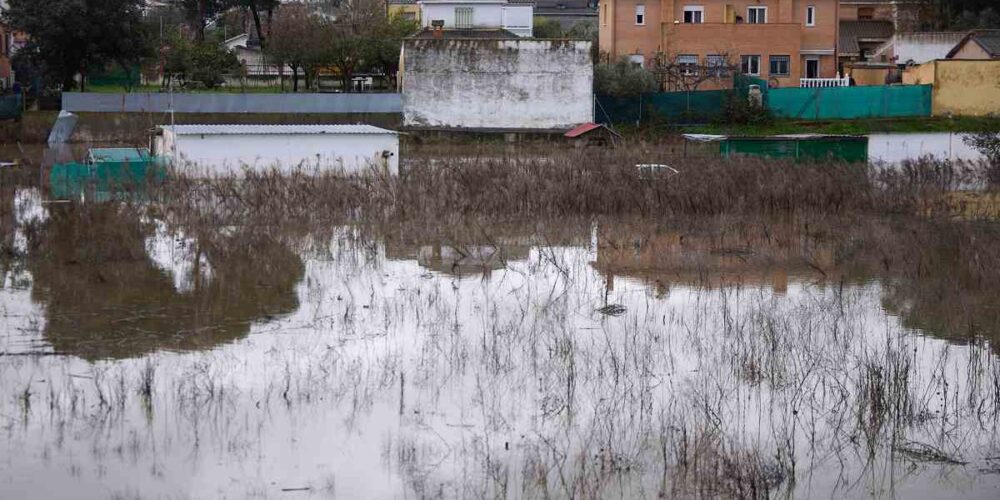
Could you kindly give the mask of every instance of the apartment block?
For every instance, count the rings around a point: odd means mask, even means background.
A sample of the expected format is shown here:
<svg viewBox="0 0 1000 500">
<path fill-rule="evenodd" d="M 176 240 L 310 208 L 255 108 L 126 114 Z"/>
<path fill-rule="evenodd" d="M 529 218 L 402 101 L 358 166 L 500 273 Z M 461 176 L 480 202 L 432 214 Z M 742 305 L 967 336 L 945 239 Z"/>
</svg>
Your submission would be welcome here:
<svg viewBox="0 0 1000 500">
<path fill-rule="evenodd" d="M 767 79 L 772 86 L 799 86 L 801 79 L 832 78 L 838 76 L 836 54 L 839 24 L 839 0 L 601 0 L 599 7 L 599 34 L 600 50 L 611 58 L 627 57 L 636 64 L 648 65 L 658 56 L 702 67 L 724 64 L 737 67 L 744 74 Z"/>
</svg>

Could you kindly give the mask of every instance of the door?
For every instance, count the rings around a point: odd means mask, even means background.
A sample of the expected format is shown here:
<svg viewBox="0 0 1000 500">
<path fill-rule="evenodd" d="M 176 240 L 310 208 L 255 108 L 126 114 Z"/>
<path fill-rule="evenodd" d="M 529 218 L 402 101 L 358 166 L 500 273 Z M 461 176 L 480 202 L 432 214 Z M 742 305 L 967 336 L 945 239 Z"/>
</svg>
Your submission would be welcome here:
<svg viewBox="0 0 1000 500">
<path fill-rule="evenodd" d="M 806 63 L 805 78 L 819 78 L 820 72 L 820 62 L 818 58 L 807 58 Z"/>
</svg>

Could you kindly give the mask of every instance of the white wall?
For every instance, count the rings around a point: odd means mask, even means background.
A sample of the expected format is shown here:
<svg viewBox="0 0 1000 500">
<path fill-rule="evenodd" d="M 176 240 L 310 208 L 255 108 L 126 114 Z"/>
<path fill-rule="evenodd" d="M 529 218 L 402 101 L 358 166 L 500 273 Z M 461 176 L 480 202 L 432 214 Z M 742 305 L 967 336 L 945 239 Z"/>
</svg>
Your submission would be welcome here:
<svg viewBox="0 0 1000 500">
<path fill-rule="evenodd" d="M 944 59 L 950 50 L 964 37 L 966 33 L 924 33 L 904 34 L 900 33 L 895 35 L 892 41 L 894 54 L 897 64 L 905 64 L 911 60 L 916 64 L 922 64 L 937 59 Z"/>
<path fill-rule="evenodd" d="M 454 2 L 421 3 L 421 18 L 423 27 L 431 27 L 431 22 L 435 20 L 443 20 L 445 29 L 456 29 L 454 12 L 457 7 L 473 7 L 473 27 L 477 29 L 496 29 L 501 28 L 508 29 L 519 36 L 526 37 L 532 36 L 533 24 L 533 7 L 529 5 L 507 5 L 503 2 L 487 2 L 458 1 Z"/>
<path fill-rule="evenodd" d="M 238 174 L 246 169 L 264 171 L 275 168 L 283 172 L 291 172 L 297 169 L 341 170 L 347 173 L 358 173 L 384 166 L 392 176 L 398 174 L 399 137 L 392 134 L 269 134 L 265 135 L 177 135 L 176 151 L 180 161 L 176 165 L 182 172 L 197 176 Z M 162 137 L 157 137 L 156 154 L 171 155 L 175 135 L 165 128 Z M 388 151 L 392 154 L 387 161 L 382 159 L 382 151 Z"/>
<path fill-rule="evenodd" d="M 965 134 L 945 132 L 941 133 L 901 133 L 869 134 L 869 161 L 876 163 L 897 164 L 905 160 L 915 160 L 928 156 L 932 156 L 940 160 L 965 161 L 977 161 L 983 158 L 982 154 L 970 146 L 964 143 Z"/>
<path fill-rule="evenodd" d="M 591 41 L 524 40 L 459 40 L 409 39 L 404 42 L 405 65 L 402 72 L 404 122 L 406 126 L 432 128 L 512 129 L 568 129 L 581 123 L 593 122 L 593 67 L 591 59 Z"/>
</svg>

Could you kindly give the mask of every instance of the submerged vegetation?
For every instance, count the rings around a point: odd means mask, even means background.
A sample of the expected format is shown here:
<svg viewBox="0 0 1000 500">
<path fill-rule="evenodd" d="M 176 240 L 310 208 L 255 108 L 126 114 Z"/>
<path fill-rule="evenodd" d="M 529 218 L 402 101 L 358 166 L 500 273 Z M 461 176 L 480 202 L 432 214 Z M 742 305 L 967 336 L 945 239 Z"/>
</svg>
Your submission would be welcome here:
<svg viewBox="0 0 1000 500">
<path fill-rule="evenodd" d="M 991 221 L 990 202 L 971 205 L 953 194 L 994 200 L 984 166 L 917 162 L 896 168 L 746 159 L 691 158 L 672 162 L 680 173 L 636 168 L 662 152 L 609 153 L 561 150 L 558 154 L 413 157 L 401 177 L 255 174 L 239 179 L 178 179 L 109 204 L 42 204 L 40 191 L 21 182 L 0 184 L 0 270 L 4 284 L 0 317 L 0 455 L 25 457 L 1 473 L 0 497 L 25 484 L 17 474 L 34 467 L 58 472 L 50 496 L 66 493 L 65 484 L 120 497 L 279 498 L 293 494 L 358 497 L 699 498 L 989 496 L 997 486 L 1000 403 L 1000 308 L 1000 227 Z"/>
</svg>

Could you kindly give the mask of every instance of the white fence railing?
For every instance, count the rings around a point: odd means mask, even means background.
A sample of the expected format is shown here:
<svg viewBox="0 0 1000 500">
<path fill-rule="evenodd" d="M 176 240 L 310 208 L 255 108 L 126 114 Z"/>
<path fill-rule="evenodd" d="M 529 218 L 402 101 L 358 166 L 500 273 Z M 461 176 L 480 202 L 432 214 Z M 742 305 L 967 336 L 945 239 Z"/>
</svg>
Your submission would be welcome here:
<svg viewBox="0 0 1000 500">
<path fill-rule="evenodd" d="M 805 88 L 836 87 L 846 87 L 850 85 L 850 77 L 845 75 L 844 77 L 828 78 L 800 78 L 800 87 Z"/>
</svg>

